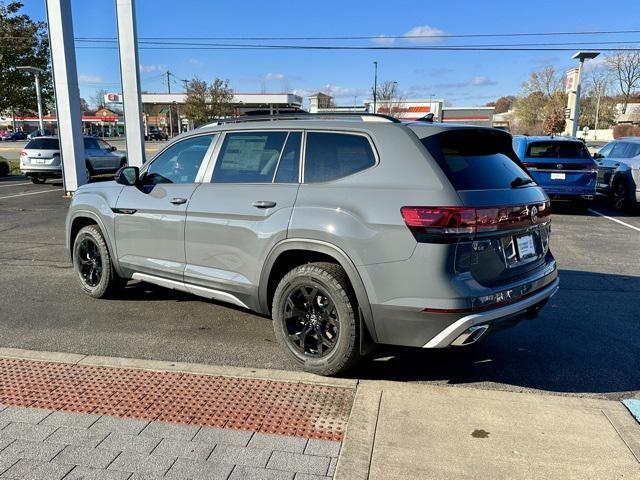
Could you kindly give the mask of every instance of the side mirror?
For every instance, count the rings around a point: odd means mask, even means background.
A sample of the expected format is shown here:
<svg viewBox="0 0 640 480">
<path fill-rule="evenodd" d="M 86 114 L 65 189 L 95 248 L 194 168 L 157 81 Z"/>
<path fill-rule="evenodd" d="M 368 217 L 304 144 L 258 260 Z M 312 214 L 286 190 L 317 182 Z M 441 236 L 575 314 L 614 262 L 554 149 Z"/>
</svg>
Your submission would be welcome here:
<svg viewBox="0 0 640 480">
<path fill-rule="evenodd" d="M 605 157 L 601 154 L 597 152 L 593 154 L 593 158 L 596 159 L 601 159 Z"/>
<path fill-rule="evenodd" d="M 140 172 L 138 167 L 125 166 L 121 168 L 117 171 L 115 175 L 115 179 L 116 183 L 127 186 L 132 186 L 138 184 Z"/>
</svg>

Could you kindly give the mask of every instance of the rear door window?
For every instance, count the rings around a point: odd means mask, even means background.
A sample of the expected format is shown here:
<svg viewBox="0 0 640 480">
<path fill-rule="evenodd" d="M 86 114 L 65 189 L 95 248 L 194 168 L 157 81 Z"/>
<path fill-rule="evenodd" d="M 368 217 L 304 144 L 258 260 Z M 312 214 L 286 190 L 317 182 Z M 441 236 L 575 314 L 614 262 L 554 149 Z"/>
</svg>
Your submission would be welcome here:
<svg viewBox="0 0 640 480">
<path fill-rule="evenodd" d="M 614 146 L 611 152 L 608 156 L 608 158 L 626 158 L 627 156 L 628 148 L 629 144 L 625 142 L 617 142 Z"/>
<path fill-rule="evenodd" d="M 583 142 L 557 141 L 547 141 L 545 142 L 533 142 L 529 145 L 526 156 L 529 158 L 550 159 L 587 159 L 591 157 Z"/>
<path fill-rule="evenodd" d="M 316 132 L 308 132 L 307 137 L 305 154 L 304 183 L 325 182 L 345 177 L 369 168 L 376 164 L 376 159 L 370 141 L 363 135 Z"/>
<path fill-rule="evenodd" d="M 215 166 L 212 181 L 216 183 L 272 183 L 288 132 L 276 131 L 274 132 L 235 132 L 226 134 L 218 159 Z"/>
<path fill-rule="evenodd" d="M 511 188 L 511 182 L 517 178 L 530 179 L 528 173 L 523 169 L 512 148 L 511 135 L 499 131 L 474 129 L 460 129 L 447 131 L 421 139 L 423 144 L 436 160 L 456 190 L 478 190 Z"/>
<path fill-rule="evenodd" d="M 59 150 L 59 140 L 56 138 L 36 138 L 29 141 L 25 148 L 26 149 L 49 150 Z"/>
</svg>

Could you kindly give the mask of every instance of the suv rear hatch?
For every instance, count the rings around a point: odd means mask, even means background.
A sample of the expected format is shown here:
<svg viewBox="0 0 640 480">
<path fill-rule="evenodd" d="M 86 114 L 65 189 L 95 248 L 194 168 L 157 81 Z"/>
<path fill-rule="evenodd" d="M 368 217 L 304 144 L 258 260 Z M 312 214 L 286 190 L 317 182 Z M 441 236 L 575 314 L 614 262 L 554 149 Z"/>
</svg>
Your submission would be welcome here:
<svg viewBox="0 0 640 480">
<path fill-rule="evenodd" d="M 45 166 L 60 166 L 60 150 L 58 138 L 38 137 L 29 141 L 21 153 L 21 162 L 26 165 Z"/>
<path fill-rule="evenodd" d="M 557 140 L 532 141 L 527 147 L 524 164 L 532 176 L 540 185 L 551 186 L 561 185 L 566 186 L 582 186 L 587 184 L 595 177 L 597 166 L 583 143 L 579 141 Z"/>
<path fill-rule="evenodd" d="M 493 287 L 515 282 L 544 267 L 549 249 L 550 203 L 543 190 L 537 186 L 513 151 L 511 137 L 508 133 L 492 129 L 468 127 L 451 129 L 422 138 L 421 141 L 437 162 L 457 192 L 462 206 L 436 207 L 405 207 L 402 212 L 406 222 L 418 241 L 455 244 L 455 274 L 470 273 L 475 280 L 484 286 Z"/>
</svg>

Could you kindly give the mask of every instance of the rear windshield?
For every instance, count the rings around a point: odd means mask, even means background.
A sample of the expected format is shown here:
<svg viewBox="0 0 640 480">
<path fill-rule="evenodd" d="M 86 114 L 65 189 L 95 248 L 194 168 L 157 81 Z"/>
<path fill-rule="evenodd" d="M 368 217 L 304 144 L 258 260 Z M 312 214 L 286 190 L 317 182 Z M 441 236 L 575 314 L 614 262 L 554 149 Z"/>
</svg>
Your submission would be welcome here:
<svg viewBox="0 0 640 480">
<path fill-rule="evenodd" d="M 529 145 L 526 156 L 530 158 L 571 159 L 587 159 L 591 158 L 584 144 L 580 142 L 558 141 L 545 141 L 543 142 L 533 142 Z"/>
<path fill-rule="evenodd" d="M 512 150 L 510 134 L 494 130 L 461 129 L 448 131 L 421 139 L 422 142 L 436 160 L 456 190 L 478 190 L 511 188 L 511 183 L 517 178 L 530 179 Z"/>
<path fill-rule="evenodd" d="M 29 141 L 25 148 L 26 149 L 56 150 L 60 149 L 59 148 L 59 142 L 57 138 L 36 138 Z"/>
</svg>

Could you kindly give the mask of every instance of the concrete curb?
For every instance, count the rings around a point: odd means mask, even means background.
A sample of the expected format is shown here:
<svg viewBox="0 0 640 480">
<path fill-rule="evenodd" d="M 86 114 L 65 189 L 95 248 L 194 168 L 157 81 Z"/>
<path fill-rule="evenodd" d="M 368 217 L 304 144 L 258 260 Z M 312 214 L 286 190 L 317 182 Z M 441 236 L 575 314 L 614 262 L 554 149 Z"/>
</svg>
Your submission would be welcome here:
<svg viewBox="0 0 640 480">
<path fill-rule="evenodd" d="M 379 412 L 382 396 L 382 391 L 375 388 L 359 387 L 356 393 L 334 476 L 334 480 L 368 480 L 372 458 Z"/>
<path fill-rule="evenodd" d="M 69 353 L 37 351 L 11 348 L 0 348 L 0 358 L 7 358 L 37 361 L 117 368 L 126 368 L 217 376 L 247 378 L 292 383 L 304 383 L 339 388 L 356 389 L 358 380 L 324 377 L 304 372 L 237 367 L 218 366 L 193 363 L 161 361 L 86 355 Z"/>
</svg>

